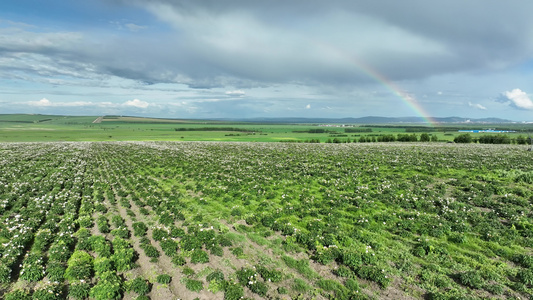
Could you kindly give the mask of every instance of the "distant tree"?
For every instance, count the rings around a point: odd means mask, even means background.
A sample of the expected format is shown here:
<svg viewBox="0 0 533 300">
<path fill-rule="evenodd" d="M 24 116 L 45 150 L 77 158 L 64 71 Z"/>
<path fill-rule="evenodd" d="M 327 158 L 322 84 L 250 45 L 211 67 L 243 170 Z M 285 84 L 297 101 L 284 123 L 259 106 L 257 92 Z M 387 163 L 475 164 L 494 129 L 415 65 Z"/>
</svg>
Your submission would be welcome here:
<svg viewBox="0 0 533 300">
<path fill-rule="evenodd" d="M 438 141 L 438 137 L 436 135 L 432 135 L 431 137 L 431 141 L 433 142 L 437 142 Z"/>
<path fill-rule="evenodd" d="M 520 137 L 519 135 L 516 139 L 516 142 L 517 144 L 522 145 L 527 144 L 527 142 L 526 138 L 520 135 Z"/>
<path fill-rule="evenodd" d="M 420 136 L 420 141 L 423 142 L 428 142 L 430 141 L 430 137 L 428 133 L 422 133 Z"/>
<path fill-rule="evenodd" d="M 470 143 L 472 142 L 472 138 L 470 134 L 466 133 L 468 134 L 462 134 L 454 138 L 454 142 L 459 143 Z"/>
</svg>

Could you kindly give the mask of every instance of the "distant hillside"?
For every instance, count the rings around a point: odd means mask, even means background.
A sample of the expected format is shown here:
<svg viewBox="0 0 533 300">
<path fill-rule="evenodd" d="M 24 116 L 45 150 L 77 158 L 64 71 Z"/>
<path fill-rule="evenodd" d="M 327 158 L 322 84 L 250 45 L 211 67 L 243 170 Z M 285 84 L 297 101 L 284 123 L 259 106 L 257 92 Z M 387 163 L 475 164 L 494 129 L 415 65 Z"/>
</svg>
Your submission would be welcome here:
<svg viewBox="0 0 533 300">
<path fill-rule="evenodd" d="M 219 119 L 222 120 L 230 120 L 243 122 L 264 123 L 325 123 L 348 124 L 392 124 L 407 123 L 411 124 L 416 123 L 424 124 L 427 123 L 422 117 L 391 117 L 369 116 L 365 117 L 355 118 L 253 118 L 231 119 Z M 450 123 L 479 123 L 477 124 L 488 123 L 492 124 L 499 123 L 516 123 L 515 121 L 496 118 L 487 118 L 477 119 L 457 117 L 447 117 L 443 118 L 433 118 L 434 122 L 443 124 Z"/>
</svg>

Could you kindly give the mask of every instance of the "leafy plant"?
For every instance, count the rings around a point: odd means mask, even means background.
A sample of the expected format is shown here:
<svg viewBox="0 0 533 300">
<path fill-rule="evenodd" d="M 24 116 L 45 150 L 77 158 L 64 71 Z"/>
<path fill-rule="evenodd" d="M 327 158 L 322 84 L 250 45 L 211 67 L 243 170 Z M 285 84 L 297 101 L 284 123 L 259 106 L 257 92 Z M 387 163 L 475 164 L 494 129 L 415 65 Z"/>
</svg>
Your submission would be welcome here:
<svg viewBox="0 0 533 300">
<path fill-rule="evenodd" d="M 172 278 L 170 275 L 166 274 L 161 274 L 156 277 L 156 281 L 161 284 L 169 284 L 171 282 Z"/>
<path fill-rule="evenodd" d="M 82 251 L 75 251 L 72 255 L 68 262 L 68 266 L 65 272 L 65 278 L 69 280 L 73 280 L 88 279 L 92 276 L 93 268 L 93 259 L 91 255 L 86 252 Z"/>
<path fill-rule="evenodd" d="M 203 285 L 202 281 L 196 280 L 190 278 L 186 278 L 185 280 L 185 284 L 187 289 L 194 292 L 198 292 L 202 290 L 203 289 Z"/>
<path fill-rule="evenodd" d="M 459 274 L 459 279 L 460 283 L 464 285 L 469 287 L 478 289 L 482 287 L 483 283 L 483 279 L 479 272 L 475 271 L 468 271 Z"/>
<path fill-rule="evenodd" d="M 204 251 L 200 249 L 196 249 L 192 252 L 191 259 L 191 263 L 195 264 L 198 263 L 205 263 L 209 262 L 209 255 Z"/>
<path fill-rule="evenodd" d="M 68 291 L 68 295 L 70 298 L 77 299 L 86 299 L 89 297 L 91 288 L 89 283 L 81 281 L 79 282 L 70 283 Z"/>
<path fill-rule="evenodd" d="M 16 290 L 9 292 L 3 295 L 5 300 L 31 300 L 32 298 L 30 292 L 25 290 L 17 289 Z"/>
<path fill-rule="evenodd" d="M 99 274 L 97 284 L 91 288 L 90 293 L 90 297 L 97 300 L 118 299 L 122 299 L 122 279 L 115 273 L 111 271 L 107 271 Z"/>
<path fill-rule="evenodd" d="M 128 290 L 133 291 L 138 294 L 140 295 L 144 295 L 150 292 L 151 288 L 149 283 L 145 280 L 142 278 L 138 277 L 130 281 L 126 282 L 127 291 Z"/>
</svg>

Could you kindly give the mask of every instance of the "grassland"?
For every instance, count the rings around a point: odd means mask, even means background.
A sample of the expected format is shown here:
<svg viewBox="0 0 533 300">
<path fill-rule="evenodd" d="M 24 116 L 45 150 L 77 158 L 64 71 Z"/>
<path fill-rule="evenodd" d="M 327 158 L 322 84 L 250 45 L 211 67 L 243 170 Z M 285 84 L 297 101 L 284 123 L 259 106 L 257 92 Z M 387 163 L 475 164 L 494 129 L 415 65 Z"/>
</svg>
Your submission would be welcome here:
<svg viewBox="0 0 533 300">
<path fill-rule="evenodd" d="M 107 116 L 101 119 L 97 116 L 86 116 L 82 117 L 70 116 L 26 115 L 0 115 L 0 142 L 89 141 L 231 141 L 254 142 L 290 142 L 319 141 L 323 143 L 336 138 L 340 141 L 359 141 L 363 136 L 369 141 L 385 135 L 414 134 L 419 137 L 423 132 L 441 142 L 453 141 L 459 134 L 456 129 L 481 128 L 478 126 L 456 125 L 449 125 L 436 128 L 420 126 L 415 124 L 398 126 L 387 125 L 367 127 L 355 124 L 353 129 L 367 130 L 370 132 L 358 132 L 346 133 L 347 128 L 339 127 L 320 127 L 316 124 L 274 124 L 240 123 L 217 121 L 165 119 Z M 527 130 L 533 130 L 533 125 L 515 125 L 511 124 L 504 127 L 524 132 L 510 133 L 511 138 L 527 135 Z M 482 128 L 494 128 L 503 125 L 492 125 L 486 124 Z M 313 132 L 320 128 L 325 132 Z"/>
</svg>

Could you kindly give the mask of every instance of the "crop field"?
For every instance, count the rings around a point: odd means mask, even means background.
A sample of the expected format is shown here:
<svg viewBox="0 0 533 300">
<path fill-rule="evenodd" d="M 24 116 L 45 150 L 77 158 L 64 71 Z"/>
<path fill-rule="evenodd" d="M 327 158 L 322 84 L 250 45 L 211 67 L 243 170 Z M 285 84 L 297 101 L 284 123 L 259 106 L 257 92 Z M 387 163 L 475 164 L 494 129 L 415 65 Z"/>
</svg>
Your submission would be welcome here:
<svg viewBox="0 0 533 300">
<path fill-rule="evenodd" d="M 429 299 L 527 299 L 533 292 L 533 153 L 518 145 L 498 145 L 423 143 L 355 143 L 345 144 L 186 142 L 57 142 L 53 143 L 0 143 L 0 298 L 7 299 Z"/>
</svg>

